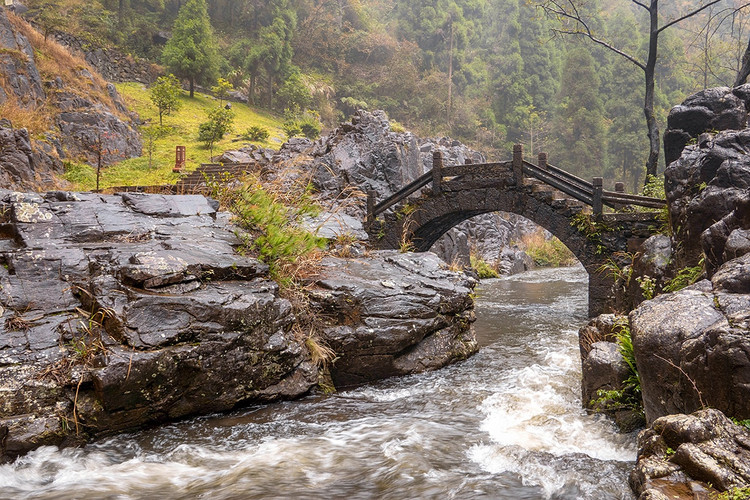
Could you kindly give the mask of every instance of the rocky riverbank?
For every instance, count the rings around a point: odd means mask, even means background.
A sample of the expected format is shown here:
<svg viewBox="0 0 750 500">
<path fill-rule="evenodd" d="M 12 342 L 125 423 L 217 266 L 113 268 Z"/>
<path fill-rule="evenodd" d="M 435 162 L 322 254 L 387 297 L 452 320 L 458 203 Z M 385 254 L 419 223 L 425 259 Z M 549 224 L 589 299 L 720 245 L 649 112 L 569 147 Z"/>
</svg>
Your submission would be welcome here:
<svg viewBox="0 0 750 500">
<path fill-rule="evenodd" d="M 3 218 L 0 234 L 0 432 L 0 457 L 8 459 L 45 444 L 77 443 L 101 435 L 198 414 L 222 411 L 253 403 L 299 397 L 316 388 L 323 365 L 313 362 L 311 341 L 331 347 L 339 360 L 326 367 L 335 383 L 345 385 L 436 368 L 464 358 L 477 351 L 472 329 L 474 280 L 447 270 L 437 257 L 377 252 L 362 260 L 327 258 L 310 284 L 310 307 L 325 320 L 321 334 L 314 338 L 298 327 L 291 302 L 281 296 L 278 285 L 269 279 L 267 265 L 234 251 L 239 243 L 226 214 L 217 212 L 217 204 L 201 196 L 171 196 L 132 194 L 107 195 L 55 192 L 39 195 L 4 192 L 0 196 Z"/>
<path fill-rule="evenodd" d="M 708 491 L 708 483 L 721 490 L 750 484 L 750 474 L 746 466 L 750 447 L 747 432 L 728 421 L 724 415 L 740 420 L 750 419 L 750 234 L 750 131 L 747 127 L 750 101 L 750 85 L 734 88 L 707 89 L 692 96 L 671 111 L 664 144 L 669 165 L 664 173 L 671 234 L 657 235 L 644 242 L 630 265 L 620 270 L 617 295 L 623 323 L 631 334 L 634 360 L 640 377 L 644 415 L 651 428 L 641 434 L 639 459 L 632 485 L 641 498 L 693 498 Z M 608 330 L 606 318 L 600 318 L 580 331 L 584 372 L 584 403 L 590 405 L 598 390 L 619 390 L 631 372 Z M 587 349 L 593 339 L 600 341 Z"/>
</svg>

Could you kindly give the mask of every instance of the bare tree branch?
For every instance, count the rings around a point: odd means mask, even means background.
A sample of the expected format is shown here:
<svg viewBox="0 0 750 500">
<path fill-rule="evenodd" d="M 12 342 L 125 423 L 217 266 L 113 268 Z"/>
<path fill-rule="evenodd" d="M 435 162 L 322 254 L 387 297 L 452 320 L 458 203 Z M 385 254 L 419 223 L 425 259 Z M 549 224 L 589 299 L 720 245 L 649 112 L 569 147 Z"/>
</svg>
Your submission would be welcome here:
<svg viewBox="0 0 750 500">
<path fill-rule="evenodd" d="M 559 29 L 553 28 L 551 31 L 555 33 L 562 34 L 582 36 L 588 38 L 595 43 L 600 45 L 630 61 L 642 70 L 645 70 L 645 64 L 630 54 L 618 48 L 606 41 L 595 36 L 587 23 L 581 15 L 572 0 L 567 1 L 571 11 L 566 10 L 557 0 L 552 0 L 540 6 L 548 13 L 554 14 L 556 17 L 566 19 L 580 25 L 582 29 Z"/>
<path fill-rule="evenodd" d="M 637 0 L 631 0 L 632 3 L 641 7 L 648 11 L 649 10 L 649 6 Z"/>
<path fill-rule="evenodd" d="M 724 0 L 714 0 L 674 20 L 664 25 L 657 30 L 658 34 L 670 27 L 681 22 L 686 19 L 692 17 L 697 14 L 709 7 Z"/>
</svg>

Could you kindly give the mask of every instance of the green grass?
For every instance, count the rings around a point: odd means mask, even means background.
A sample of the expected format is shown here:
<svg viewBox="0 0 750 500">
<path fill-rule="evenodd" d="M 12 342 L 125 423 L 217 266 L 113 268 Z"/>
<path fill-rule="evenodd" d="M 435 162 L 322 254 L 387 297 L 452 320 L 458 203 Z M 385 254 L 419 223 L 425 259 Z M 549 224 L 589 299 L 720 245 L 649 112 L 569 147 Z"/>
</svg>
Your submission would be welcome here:
<svg viewBox="0 0 750 500">
<path fill-rule="evenodd" d="M 213 108 L 219 106 L 219 101 L 209 96 L 196 93 L 192 99 L 183 91 L 181 109 L 163 117 L 163 125 L 171 128 L 168 134 L 156 140 L 151 167 L 149 165 L 147 145 L 144 139 L 143 157 L 126 160 L 102 169 L 100 188 L 125 185 L 157 185 L 175 183 L 180 177 L 172 172 L 175 160 L 175 146 L 186 145 L 186 171 L 190 171 L 209 161 L 210 152 L 198 140 L 198 125 L 207 120 L 207 112 Z M 235 116 L 232 133 L 214 145 L 213 152 L 216 157 L 226 150 L 237 149 L 251 143 L 277 150 L 286 139 L 281 127 L 283 119 L 267 113 L 259 112 L 242 103 L 232 103 Z M 148 89 L 140 83 L 122 83 L 116 85 L 129 109 L 136 112 L 147 125 L 159 125 L 158 110 L 151 102 Z M 96 175 L 94 168 L 84 164 L 68 163 L 66 167 L 65 177 L 76 190 L 90 190 L 95 188 Z M 233 141 L 253 125 L 269 129 L 270 135 L 265 141 Z"/>
</svg>

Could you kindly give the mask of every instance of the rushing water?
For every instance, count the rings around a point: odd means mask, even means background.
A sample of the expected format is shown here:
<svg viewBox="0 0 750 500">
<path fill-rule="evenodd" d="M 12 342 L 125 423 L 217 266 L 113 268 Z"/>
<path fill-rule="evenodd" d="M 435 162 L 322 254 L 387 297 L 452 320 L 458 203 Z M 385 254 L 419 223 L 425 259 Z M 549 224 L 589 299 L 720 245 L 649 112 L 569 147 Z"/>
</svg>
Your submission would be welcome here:
<svg viewBox="0 0 750 500">
<path fill-rule="evenodd" d="M 581 267 L 538 271 L 483 283 L 478 290 L 476 332 L 483 350 L 467 361 L 432 373 L 395 379 L 334 395 L 252 408 L 229 415 L 207 417 L 120 436 L 79 449 L 42 448 L 0 469 L 0 499 L 38 498 L 51 499 L 205 498 L 210 499 L 570 499 L 631 499 L 626 480 L 635 452 L 633 436 L 619 436 L 608 422 L 580 410 L 580 363 L 576 331 L 586 318 L 586 274 Z"/>
</svg>

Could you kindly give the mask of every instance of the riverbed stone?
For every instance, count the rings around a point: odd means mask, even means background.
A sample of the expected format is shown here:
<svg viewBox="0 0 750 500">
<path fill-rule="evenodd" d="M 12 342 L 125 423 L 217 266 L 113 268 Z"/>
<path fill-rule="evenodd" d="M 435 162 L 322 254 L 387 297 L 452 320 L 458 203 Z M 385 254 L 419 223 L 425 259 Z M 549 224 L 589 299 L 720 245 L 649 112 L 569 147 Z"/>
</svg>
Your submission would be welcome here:
<svg viewBox="0 0 750 500">
<path fill-rule="evenodd" d="M 657 418 L 649 428 L 641 432 L 638 437 L 639 449 L 637 463 L 630 477 L 630 483 L 640 500 L 664 494 L 669 498 L 708 498 L 707 494 L 726 491 L 733 488 L 750 486 L 750 429 L 735 424 L 720 411 L 713 409 L 704 409 L 691 414 L 676 414 Z M 675 496 L 684 494 L 705 496 Z"/>
</svg>

